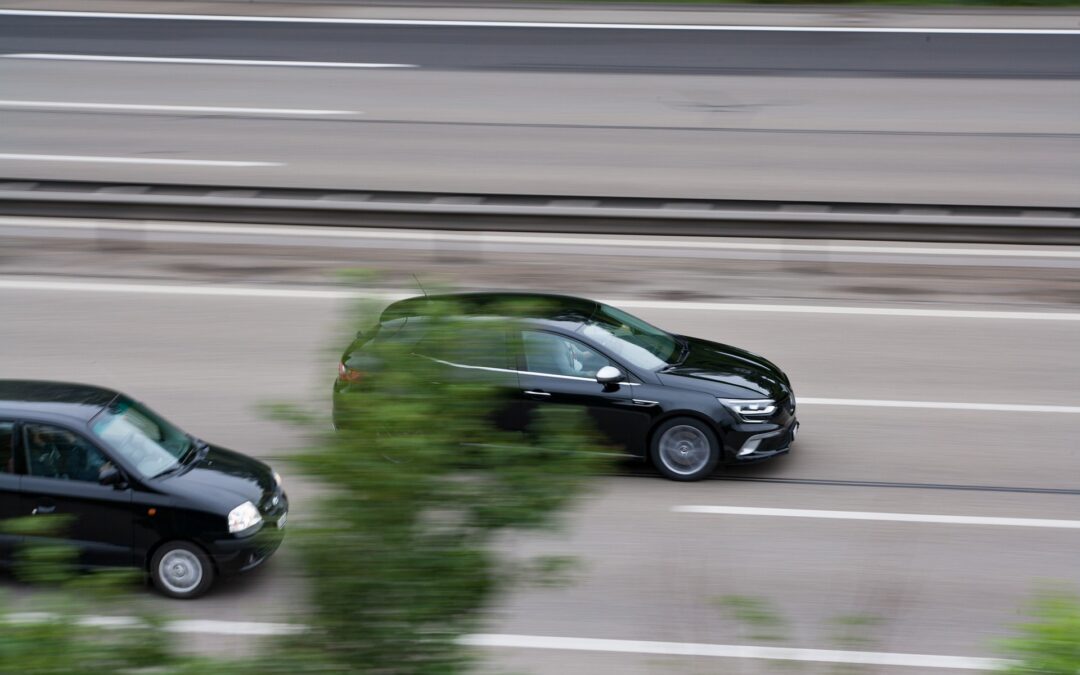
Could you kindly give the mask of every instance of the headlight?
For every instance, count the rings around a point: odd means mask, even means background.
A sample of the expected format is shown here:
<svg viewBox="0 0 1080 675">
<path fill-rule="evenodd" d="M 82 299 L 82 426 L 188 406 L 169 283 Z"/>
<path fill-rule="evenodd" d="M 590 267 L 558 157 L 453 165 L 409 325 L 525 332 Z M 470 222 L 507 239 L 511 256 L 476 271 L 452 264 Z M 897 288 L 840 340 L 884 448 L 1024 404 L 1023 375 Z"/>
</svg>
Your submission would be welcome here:
<svg viewBox="0 0 1080 675">
<path fill-rule="evenodd" d="M 236 533 L 251 529 L 258 525 L 262 522 L 262 517 L 255 505 L 251 501 L 246 501 L 231 511 L 228 516 L 228 525 L 230 533 Z"/>
<path fill-rule="evenodd" d="M 751 423 L 762 423 L 768 420 L 776 410 L 776 403 L 771 399 L 730 399 L 718 398 L 720 402 L 737 416 L 741 421 Z"/>
<path fill-rule="evenodd" d="M 277 471 L 273 472 L 273 476 L 275 484 L 279 488 L 283 488 L 283 482 L 281 476 Z"/>
</svg>

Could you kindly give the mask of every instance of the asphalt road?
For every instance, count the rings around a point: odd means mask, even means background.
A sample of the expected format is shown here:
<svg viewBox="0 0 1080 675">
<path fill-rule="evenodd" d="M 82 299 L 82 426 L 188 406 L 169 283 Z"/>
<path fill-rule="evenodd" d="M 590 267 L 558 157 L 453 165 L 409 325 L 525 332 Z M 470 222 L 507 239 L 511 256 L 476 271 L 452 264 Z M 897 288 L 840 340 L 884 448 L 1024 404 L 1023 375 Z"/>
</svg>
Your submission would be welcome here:
<svg viewBox="0 0 1080 675">
<path fill-rule="evenodd" d="M 1080 206 L 1080 127 L 1074 112 L 1080 105 L 1080 37 L 1069 35 L 984 35 L 579 29 L 436 26 L 390 26 L 6 17 L 0 23 L 0 124 L 4 130 L 0 174 L 6 177 L 130 180 L 209 184 L 578 195 L 950 203 L 1046 206 Z M 72 56 L 151 59 L 140 63 L 63 60 Z M 354 63 L 406 65 L 410 68 L 341 68 L 329 66 Z M 159 59 L 211 59 L 203 64 L 154 62 Z M 235 65 L 234 59 L 278 62 L 274 65 Z"/>
<path fill-rule="evenodd" d="M 979 657 L 995 655 L 993 642 L 1021 618 L 1019 610 L 1044 580 L 1078 584 L 1079 531 L 1018 526 L 836 520 L 675 512 L 674 506 L 701 505 L 1077 520 L 1080 500 L 1080 413 L 926 409 L 925 403 L 1078 406 L 1080 321 L 1061 319 L 1077 311 L 1069 271 L 1043 282 L 1057 297 L 958 293 L 966 284 L 987 287 L 1044 276 L 1048 270 L 940 263 L 902 266 L 912 284 L 908 293 L 871 292 L 841 301 L 827 291 L 837 281 L 875 270 L 883 279 L 900 273 L 889 259 L 822 265 L 784 262 L 780 242 L 776 261 L 764 262 L 775 285 L 821 312 L 753 311 L 769 301 L 748 292 L 734 299 L 723 292 L 733 283 L 754 284 L 745 264 L 712 262 L 711 275 L 690 276 L 686 287 L 700 299 L 744 303 L 746 310 L 688 306 L 642 287 L 633 313 L 673 330 L 736 344 L 769 356 L 789 372 L 800 399 L 905 400 L 907 407 L 801 404 L 803 429 L 793 454 L 772 463 L 730 471 L 725 479 L 675 485 L 633 466 L 600 479 L 558 534 L 512 538 L 504 544 L 509 554 L 555 553 L 578 556 L 583 565 L 566 588 L 520 589 L 492 611 L 489 633 L 711 644 L 744 644 Z M 347 302 L 328 298 L 246 297 L 239 279 L 272 290 L 319 287 L 268 274 L 268 269 L 319 269 L 330 279 L 342 252 L 329 246 L 223 248 L 208 241 L 153 246 L 134 237 L 128 242 L 4 239 L 9 256 L 0 265 L 0 371 L 7 377 L 62 378 L 97 382 L 133 392 L 198 435 L 276 461 L 303 439 L 258 411 L 262 401 L 298 400 L 324 412 L 338 349 L 349 332 Z M 776 672 L 769 661 L 530 649 L 490 649 L 491 665 L 541 673 Z M 194 603 L 152 602 L 179 616 L 231 620 L 302 620 L 303 582 L 287 547 L 267 568 Z M 614 297 L 621 286 L 605 272 L 614 260 L 580 251 L 569 265 L 565 254 L 528 255 L 534 266 L 562 269 L 557 289 Z M 495 286 L 521 283 L 521 263 L 483 254 L 478 244 L 472 256 L 458 250 L 444 267 Z M 723 599 L 736 594 L 767 602 L 784 620 L 764 637 L 732 617 Z M 395 258 L 424 275 L 431 264 L 373 247 L 348 253 L 353 265 Z M 298 523 L 309 517 L 315 489 L 286 470 Z M 79 283 L 64 291 L 33 286 L 39 280 L 61 281 L 71 273 L 86 281 L 130 283 L 109 291 Z M 643 276 L 696 260 L 621 258 Z M 163 294 L 160 284 L 210 284 L 236 295 Z M 975 307 L 1035 313 L 1011 318 L 971 318 L 961 311 Z M 31 243 L 41 252 L 32 277 L 19 267 L 19 251 Z M 958 291 L 931 301 L 916 290 L 920 278 Z M 873 309 L 940 309 L 938 316 L 874 315 Z M 240 654 L 243 642 L 206 638 L 210 649 Z M 854 673 L 935 672 L 929 668 L 868 667 Z M 839 634 L 844 617 L 857 628 L 857 644 Z M 835 664 L 802 664 L 797 672 L 834 672 Z M 151 279 L 135 261 L 157 270 Z M 828 307 L 862 310 L 844 315 Z M 214 263 L 232 260 L 232 272 Z"/>
<path fill-rule="evenodd" d="M 1076 79 L 1080 73 L 1080 35 L 972 35 L 917 33 L 909 34 L 849 34 L 734 31 L 719 34 L 707 31 L 590 29 L 546 27 L 405 26 L 383 25 L 276 24 L 236 21 L 225 22 L 6 16 L 0 27 L 0 40 L 6 52 L 22 52 L 163 57 L 416 64 L 424 69 L 735 74 L 864 74 L 902 76 Z"/>
</svg>

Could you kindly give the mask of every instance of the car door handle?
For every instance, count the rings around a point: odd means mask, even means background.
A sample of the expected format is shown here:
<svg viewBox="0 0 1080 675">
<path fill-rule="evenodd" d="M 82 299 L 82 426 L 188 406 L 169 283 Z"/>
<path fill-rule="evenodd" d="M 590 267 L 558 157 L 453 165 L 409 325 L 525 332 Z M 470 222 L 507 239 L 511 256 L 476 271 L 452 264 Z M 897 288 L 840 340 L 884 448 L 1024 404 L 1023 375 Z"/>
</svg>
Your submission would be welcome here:
<svg viewBox="0 0 1080 675">
<path fill-rule="evenodd" d="M 537 390 L 525 390 L 524 394 L 531 397 L 542 398 L 547 398 L 551 397 L 551 393 L 543 391 Z"/>
<path fill-rule="evenodd" d="M 51 506 L 38 506 L 32 510 L 32 515 L 46 514 L 50 514 L 54 512 L 56 508 L 54 504 Z"/>
</svg>

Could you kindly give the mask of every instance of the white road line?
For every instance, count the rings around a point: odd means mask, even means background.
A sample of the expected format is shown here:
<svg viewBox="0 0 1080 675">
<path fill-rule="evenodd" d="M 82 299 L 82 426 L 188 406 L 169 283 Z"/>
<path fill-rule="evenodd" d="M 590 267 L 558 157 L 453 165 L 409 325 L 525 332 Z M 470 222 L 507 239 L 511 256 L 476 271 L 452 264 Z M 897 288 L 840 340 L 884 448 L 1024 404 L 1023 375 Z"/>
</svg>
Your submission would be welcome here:
<svg viewBox="0 0 1080 675">
<path fill-rule="evenodd" d="M 203 633 L 227 636 L 276 636 L 297 634 L 305 631 L 307 627 L 297 624 L 218 620 L 175 620 L 161 624 L 161 630 L 172 633 L 191 634 Z M 120 616 L 91 615 L 72 619 L 80 626 L 113 629 L 142 628 L 152 628 L 135 616 Z M 39 623 L 57 620 L 59 616 L 54 613 L 38 612 L 25 612 L 0 615 L 10 623 Z"/>
<path fill-rule="evenodd" d="M 854 254 L 886 254 L 896 256 L 939 256 L 1066 259 L 1080 259 L 1080 251 L 1069 247 L 1027 248 L 958 248 L 941 247 L 804 244 L 728 241 L 704 238 L 692 240 L 644 237 L 599 237 L 552 235 L 515 235 L 491 232 L 452 232 L 416 230 L 328 227 L 304 227 L 265 225 L 242 225 L 156 221 L 130 222 L 115 220 L 59 218 L 0 217 L 0 225 L 77 230 L 108 230 L 170 233 L 275 236 L 286 238 L 313 238 L 427 241 L 502 244 L 517 244 L 609 248 L 742 250 L 805 253 Z M 347 111 L 310 111 L 325 114 L 354 114 Z M 237 108 L 224 110 L 246 111 L 250 109 Z"/>
<path fill-rule="evenodd" d="M 65 281 L 0 279 L 0 289 L 79 292 L 118 293 L 141 293 L 167 295 L 270 298 L 281 299 L 337 300 L 361 297 L 360 294 L 342 289 L 307 289 L 237 286 L 148 284 L 84 281 Z"/>
<path fill-rule="evenodd" d="M 151 111 L 193 113 L 252 114 L 261 115 L 299 115 L 322 116 L 360 114 L 356 111 L 303 109 L 202 106 L 104 103 L 13 100 L 0 100 L 0 108 L 42 108 L 131 111 Z"/>
<path fill-rule="evenodd" d="M 338 24 L 357 25 L 476 27 L 527 28 L 569 28 L 592 29 L 701 31 L 720 31 L 845 33 L 979 34 L 1000 35 L 1079 35 L 1079 29 L 1010 28 L 926 28 L 904 27 L 830 26 L 709 25 L 677 24 L 557 22 L 453 20 L 371 19 L 339 17 L 297 17 L 143 13 L 121 12 L 96 12 L 0 9 L 0 15 L 66 18 L 87 18 L 234 22 Z"/>
<path fill-rule="evenodd" d="M 305 67 L 371 69 L 397 69 L 418 67 L 411 64 L 336 62 L 233 59 L 187 58 L 95 55 L 36 53 L 1 54 L 0 57 L 10 59 L 43 60 L 105 62 L 156 63 L 202 65 L 260 66 L 271 67 Z"/>
<path fill-rule="evenodd" d="M 275 162 L 247 161 L 200 160 L 194 159 L 173 159 L 68 155 L 19 154 L 13 153 L 0 153 L 0 160 L 18 161 L 94 163 L 107 163 L 153 165 L 195 166 L 214 167 L 259 167 L 282 166 L 285 164 Z"/>
<path fill-rule="evenodd" d="M 1080 529 L 1080 520 L 1069 520 L 993 517 L 942 515 L 876 512 L 842 511 L 726 506 L 692 505 L 672 506 L 671 511 L 678 513 L 694 513 L 698 514 L 804 518 L 921 523 L 1022 527 L 1066 529 Z"/>
<path fill-rule="evenodd" d="M 977 670 L 993 670 L 1009 664 L 1006 660 L 988 658 L 899 653 L 769 647 L 756 646 L 622 640 L 507 634 L 473 634 L 462 637 L 461 643 L 469 646 L 491 648 L 517 648 L 684 656 L 782 660 L 791 661 Z M 299 634 L 306 630 L 305 626 L 298 624 L 213 620 L 180 620 L 163 623 L 160 629 L 172 633 L 207 634 L 218 636 L 278 636 Z M 138 618 L 129 616 L 85 616 L 76 621 L 79 625 L 111 629 L 150 628 Z M 0 616 L 0 621 L 11 623 L 38 623 L 57 619 L 57 615 L 46 613 L 14 613 Z"/>
<path fill-rule="evenodd" d="M 735 645 L 627 640 L 524 635 L 476 634 L 465 637 L 463 643 L 471 646 L 642 654 L 700 657 L 720 657 L 808 662 L 970 670 L 997 670 L 1010 663 L 1000 659 L 920 654 L 832 650 Z"/>
<path fill-rule="evenodd" d="M 832 306 L 690 302 L 676 301 L 670 302 L 638 300 L 611 300 L 604 302 L 629 309 L 665 309 L 689 311 L 730 311 L 809 314 L 866 315 L 908 317 L 1017 320 L 1080 321 L 1080 312 L 1040 312 L 985 310 L 961 310 Z"/>
<path fill-rule="evenodd" d="M 68 281 L 16 278 L 0 278 L 0 289 L 12 290 L 135 293 L 175 295 L 326 299 L 375 298 L 389 301 L 417 295 L 417 291 L 365 291 L 323 287 L 314 289 L 198 284 L 164 284 L 84 280 Z M 627 299 L 600 299 L 605 303 L 624 308 L 665 310 L 832 314 L 845 315 L 875 315 L 905 317 L 1058 321 L 1080 321 L 1080 313 L 913 309 L 834 306 L 777 305 L 759 304 L 682 302 L 678 301 L 650 301 Z M 844 399 L 800 399 L 800 402 Z"/>
<path fill-rule="evenodd" d="M 907 408 L 926 409 L 986 411 L 1032 413 L 1051 413 L 1080 414 L 1080 406 L 973 403 L 920 401 L 851 399 L 801 397 L 797 398 L 798 404 L 867 407 Z"/>
</svg>

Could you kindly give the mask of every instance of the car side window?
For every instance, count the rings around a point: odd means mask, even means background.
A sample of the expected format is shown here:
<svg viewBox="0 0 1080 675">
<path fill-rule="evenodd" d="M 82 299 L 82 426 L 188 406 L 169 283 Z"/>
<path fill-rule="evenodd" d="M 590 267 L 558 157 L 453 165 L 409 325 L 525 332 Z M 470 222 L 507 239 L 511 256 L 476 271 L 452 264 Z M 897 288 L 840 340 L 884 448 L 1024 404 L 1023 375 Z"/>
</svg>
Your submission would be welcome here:
<svg viewBox="0 0 1080 675">
<path fill-rule="evenodd" d="M 457 365 L 502 369 L 508 369 L 509 349 L 506 337 L 506 331 L 500 326 L 466 326 L 451 333 L 439 333 L 439 337 L 444 340 L 444 344 L 435 344 L 430 335 L 417 348 L 417 353 L 442 359 Z M 452 340 L 446 339 L 452 335 Z"/>
<path fill-rule="evenodd" d="M 23 432 L 23 445 L 26 454 L 27 472 L 31 476 L 57 479 L 98 482 L 101 471 L 111 465 L 107 458 L 94 446 L 85 439 L 74 433 L 62 428 L 44 424 L 24 424 L 22 428 Z"/>
<path fill-rule="evenodd" d="M 14 422 L 10 421 L 0 420 L 0 473 L 7 473 L 11 474 L 15 473 L 14 450 Z"/>
<path fill-rule="evenodd" d="M 588 378 L 594 377 L 601 367 L 612 365 L 608 359 L 580 341 L 565 336 L 539 331 L 522 331 L 522 344 L 525 361 L 525 369 L 530 372 L 546 374 Z"/>
</svg>

